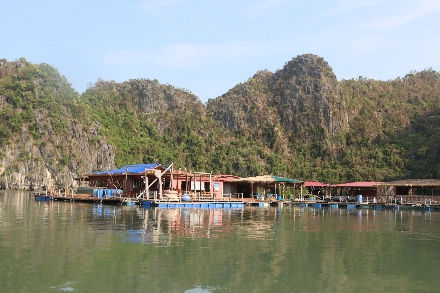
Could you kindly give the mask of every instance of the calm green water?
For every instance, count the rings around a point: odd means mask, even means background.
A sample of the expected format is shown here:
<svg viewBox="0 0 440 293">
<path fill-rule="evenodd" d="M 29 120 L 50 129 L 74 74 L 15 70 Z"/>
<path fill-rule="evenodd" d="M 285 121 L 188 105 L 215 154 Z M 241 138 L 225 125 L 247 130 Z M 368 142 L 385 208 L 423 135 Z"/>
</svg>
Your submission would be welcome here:
<svg viewBox="0 0 440 293">
<path fill-rule="evenodd" d="M 352 210 L 341 209 L 337 210 L 290 207 L 281 208 L 209 209 L 148 209 L 126 206 L 112 206 L 62 202 L 35 202 L 29 193 L 0 193 L 0 292 L 255 292 L 440 292 L 440 212 Z"/>
</svg>

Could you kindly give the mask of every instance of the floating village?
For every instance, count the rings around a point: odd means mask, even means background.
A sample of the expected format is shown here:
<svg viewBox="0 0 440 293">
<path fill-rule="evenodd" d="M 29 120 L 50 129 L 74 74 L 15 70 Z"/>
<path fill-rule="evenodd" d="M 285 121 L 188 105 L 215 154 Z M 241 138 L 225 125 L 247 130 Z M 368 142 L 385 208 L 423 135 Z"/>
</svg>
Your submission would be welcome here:
<svg viewBox="0 0 440 293">
<path fill-rule="evenodd" d="M 384 209 L 405 209 L 440 210 L 440 180 L 434 179 L 411 179 L 387 182 L 353 182 L 338 184 L 331 184 L 315 181 L 307 181 L 268 175 L 264 175 L 244 178 L 232 175 L 215 174 L 203 172 L 189 172 L 174 168 L 172 164 L 167 166 L 159 164 L 136 164 L 122 167 L 118 169 L 92 173 L 77 179 L 80 186 L 75 190 L 47 190 L 35 193 L 34 198 L 38 201 L 69 201 L 113 204 L 136 205 L 147 207 L 172 208 L 176 207 L 197 208 L 242 208 L 246 206 L 266 207 L 271 206 L 281 207 L 292 205 L 317 208 L 343 208 L 352 209 L 361 208 Z"/>
</svg>

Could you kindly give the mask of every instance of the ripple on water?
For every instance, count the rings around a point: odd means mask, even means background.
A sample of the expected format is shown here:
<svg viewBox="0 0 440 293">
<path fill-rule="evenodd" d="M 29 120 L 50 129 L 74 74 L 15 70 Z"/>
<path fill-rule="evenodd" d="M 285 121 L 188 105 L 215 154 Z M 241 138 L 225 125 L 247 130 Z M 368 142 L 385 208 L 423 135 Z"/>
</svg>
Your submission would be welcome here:
<svg viewBox="0 0 440 293">
<path fill-rule="evenodd" d="M 69 281 L 65 283 L 64 284 L 51 287 L 51 289 L 58 290 L 56 291 L 68 292 L 72 292 L 78 290 L 73 287 L 72 286 L 80 282 L 73 282 Z"/>
</svg>

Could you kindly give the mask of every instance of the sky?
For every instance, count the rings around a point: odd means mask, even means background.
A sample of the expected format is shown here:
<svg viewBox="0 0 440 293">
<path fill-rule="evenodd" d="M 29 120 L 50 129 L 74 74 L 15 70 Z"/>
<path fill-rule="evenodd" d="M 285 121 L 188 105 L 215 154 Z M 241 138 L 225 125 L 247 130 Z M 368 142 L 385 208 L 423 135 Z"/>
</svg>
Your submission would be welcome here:
<svg viewBox="0 0 440 293">
<path fill-rule="evenodd" d="M 249 79 L 259 70 L 269 70 L 274 72 L 297 55 L 311 53 L 323 57 L 330 65 L 339 80 L 361 77 L 386 80 L 404 76 L 413 70 L 419 71 L 430 68 L 440 72 L 440 0 L 310 0 L 306 1 L 284 0 L 221 0 L 215 1 L 193 0 L 34 0 L 0 0 L 0 57 L 12 61 L 22 57 L 33 64 L 47 63 L 58 69 L 78 93 L 82 93 L 99 79 L 121 82 L 139 78 L 156 79 L 163 84 L 168 84 L 191 91 L 203 102 L 220 96 L 236 85 Z"/>
</svg>

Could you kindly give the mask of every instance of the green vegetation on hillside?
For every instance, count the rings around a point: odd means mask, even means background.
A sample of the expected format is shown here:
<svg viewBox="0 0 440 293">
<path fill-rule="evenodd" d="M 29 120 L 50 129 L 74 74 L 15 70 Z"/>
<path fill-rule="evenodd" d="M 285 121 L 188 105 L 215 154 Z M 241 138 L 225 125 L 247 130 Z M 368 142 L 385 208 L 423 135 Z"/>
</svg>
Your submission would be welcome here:
<svg viewBox="0 0 440 293">
<path fill-rule="evenodd" d="M 79 96 L 65 78 L 54 68 L 46 64 L 34 65 L 22 58 L 13 62 L 0 59 L 0 157 L 6 170 L 16 168 L 6 158 L 7 147 L 19 143 L 18 137 L 28 134 L 40 148 L 46 165 L 56 174 L 67 168 L 72 172 L 84 173 L 105 168 L 113 164 L 119 167 L 126 164 L 158 162 L 164 164 L 174 162 L 176 168 L 244 176 L 266 174 L 330 182 L 373 180 L 377 181 L 405 178 L 440 178 L 440 74 L 432 69 L 409 73 L 405 77 L 387 81 L 380 81 L 362 78 L 338 81 L 331 68 L 323 58 L 309 54 L 295 57 L 277 72 L 261 71 L 221 96 L 210 100 L 204 105 L 189 91 L 158 83 L 157 80 L 141 79 L 131 80 L 121 83 L 99 80 Z M 87 150 L 75 143 L 86 138 Z M 23 158 L 32 150 L 22 145 Z M 114 153 L 106 148 L 107 142 L 112 146 Z M 84 151 L 90 152 L 89 156 L 84 156 Z"/>
</svg>

